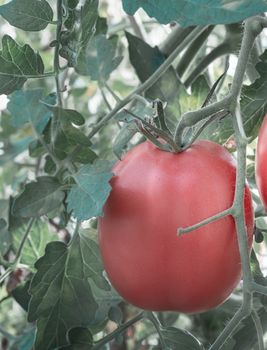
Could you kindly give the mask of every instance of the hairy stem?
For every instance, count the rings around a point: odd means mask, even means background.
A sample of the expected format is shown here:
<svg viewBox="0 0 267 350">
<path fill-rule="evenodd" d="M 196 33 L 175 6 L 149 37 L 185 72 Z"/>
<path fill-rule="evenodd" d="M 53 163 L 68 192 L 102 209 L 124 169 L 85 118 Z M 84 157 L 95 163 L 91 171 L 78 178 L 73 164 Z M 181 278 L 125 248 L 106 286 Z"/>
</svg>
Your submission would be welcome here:
<svg viewBox="0 0 267 350">
<path fill-rule="evenodd" d="M 120 326 L 114 331 L 101 339 L 102 340 L 97 341 L 95 345 L 90 349 L 95 350 L 101 349 L 105 344 L 106 344 L 123 332 L 128 328 L 139 321 L 143 319 L 144 315 L 144 312 L 141 312 L 131 319 Z"/>
</svg>

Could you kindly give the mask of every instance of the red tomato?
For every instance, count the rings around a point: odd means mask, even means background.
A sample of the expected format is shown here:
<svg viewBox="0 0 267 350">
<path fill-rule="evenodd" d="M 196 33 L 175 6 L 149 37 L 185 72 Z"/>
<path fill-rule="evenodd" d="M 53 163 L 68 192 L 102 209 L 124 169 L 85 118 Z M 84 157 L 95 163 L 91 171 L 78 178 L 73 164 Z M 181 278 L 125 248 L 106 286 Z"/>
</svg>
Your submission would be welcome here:
<svg viewBox="0 0 267 350">
<path fill-rule="evenodd" d="M 195 224 L 230 207 L 234 198 L 236 169 L 233 158 L 222 146 L 208 141 L 199 141 L 182 153 L 175 154 L 159 150 L 151 143 L 145 142 L 132 149 L 114 168 L 114 177 L 111 182 L 113 189 L 104 208 L 104 217 L 99 219 L 99 242 L 105 268 L 111 282 L 117 291 L 129 302 L 141 308 L 149 310 L 174 310 L 191 313 L 202 312 L 220 304 L 228 297 L 241 279 L 241 265 L 234 220 L 230 215 L 182 236 L 177 236 L 177 229 Z M 247 186 L 245 192 L 245 209 L 249 244 L 251 248 L 253 231 L 253 214 L 251 196 Z"/>
<path fill-rule="evenodd" d="M 266 211 L 267 209 L 267 115 L 266 115 L 260 130 L 257 147 L 256 158 L 256 181 L 260 196 L 262 201 Z"/>
</svg>

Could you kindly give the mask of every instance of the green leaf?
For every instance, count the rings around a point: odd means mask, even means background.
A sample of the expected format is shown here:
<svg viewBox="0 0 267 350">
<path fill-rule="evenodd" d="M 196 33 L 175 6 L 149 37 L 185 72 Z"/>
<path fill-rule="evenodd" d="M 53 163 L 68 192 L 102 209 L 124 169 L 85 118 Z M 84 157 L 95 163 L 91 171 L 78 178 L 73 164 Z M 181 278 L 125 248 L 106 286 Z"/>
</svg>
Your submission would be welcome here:
<svg viewBox="0 0 267 350">
<path fill-rule="evenodd" d="M 135 36 L 128 32 L 125 32 L 127 40 L 129 44 L 129 48 L 130 60 L 136 71 L 137 75 L 141 82 L 143 82 L 149 78 L 165 60 L 165 57 L 157 47 L 152 47 L 145 42 L 141 39 Z"/>
<path fill-rule="evenodd" d="M 39 220 L 33 225 L 29 235 L 25 243 L 21 257 L 21 263 L 32 267 L 36 261 L 38 259 L 44 254 L 46 245 L 51 241 L 59 240 L 55 234 L 51 233 L 49 228 L 47 224 Z M 12 232 L 12 245 L 15 252 L 18 250 L 26 229 L 26 225 Z"/>
<path fill-rule="evenodd" d="M 53 19 L 53 11 L 49 4 L 46 0 L 13 0 L 8 3 L 4 5 L 0 6 L 0 13 L 11 25 L 26 31 L 39 31 L 44 29 Z"/>
<path fill-rule="evenodd" d="M 96 285 L 105 290 L 109 290 L 109 285 L 102 275 L 103 269 L 99 256 L 98 245 L 86 235 L 81 233 L 76 232 L 72 241 L 68 246 L 62 242 L 52 242 L 47 245 L 45 255 L 37 261 L 35 265 L 37 272 L 33 278 L 29 292 L 32 296 L 30 301 L 28 318 L 30 323 L 37 320 L 37 333 L 35 347 L 39 350 L 48 350 L 63 346 L 69 345 L 66 337 L 69 330 L 75 327 L 86 327 L 95 324 L 95 316 L 98 306 L 94 298 L 92 291 L 92 285 Z"/>
<path fill-rule="evenodd" d="M 97 155 L 94 151 L 87 147 L 80 145 L 79 145 L 75 148 L 74 152 L 71 153 L 70 158 L 73 162 L 78 162 L 84 164 L 92 163 L 96 160 L 98 156 Z"/>
<path fill-rule="evenodd" d="M 57 123 L 55 132 L 56 136 L 53 146 L 56 154 L 60 159 L 64 159 L 67 155 L 72 150 L 74 146 L 80 145 L 86 147 L 90 147 L 91 143 L 89 139 L 79 127 L 83 125 L 85 121 L 82 115 L 76 111 L 69 109 L 65 109 L 58 107 L 50 107 L 53 112 L 54 116 L 57 120 Z"/>
<path fill-rule="evenodd" d="M 122 60 L 122 56 L 116 56 L 117 37 L 113 37 L 108 40 L 105 35 L 99 34 L 91 39 L 83 54 L 79 54 L 77 62 L 76 69 L 78 73 L 84 75 L 88 75 L 93 80 L 104 81 L 108 80 L 113 70 L 115 70 Z"/>
<path fill-rule="evenodd" d="M 150 17 L 155 17 L 161 24 L 166 24 L 176 20 L 181 26 L 185 27 L 195 25 L 220 24 L 233 23 L 238 22 L 257 14 L 267 11 L 267 5 L 265 0 L 245 0 L 241 1 L 231 0 L 178 0 L 180 1 L 173 0 L 169 1 L 166 7 L 166 1 L 160 0 L 155 1 L 153 0 L 123 0 L 124 9 L 129 15 L 133 15 L 140 7 L 144 9 Z"/>
<path fill-rule="evenodd" d="M 74 345 L 83 344 L 88 345 L 92 345 L 93 343 L 93 338 L 91 333 L 87 328 L 81 327 L 75 327 L 77 328 L 72 328 L 68 333 L 68 337 L 70 344 Z"/>
<path fill-rule="evenodd" d="M 153 86 L 146 90 L 145 95 L 148 99 L 153 100 L 159 99 L 163 102 L 167 102 L 167 106 L 165 110 L 168 124 L 171 124 L 176 121 L 179 114 L 179 95 L 184 88 L 180 81 L 174 68 L 170 67 L 157 81 Z M 136 72 L 141 82 L 143 82 L 149 78 L 164 61 L 166 59 L 157 47 L 152 47 L 141 39 L 131 34 L 126 33 L 127 41 L 128 39 L 130 61 Z"/>
<path fill-rule="evenodd" d="M 197 338 L 196 338 L 190 333 L 186 331 L 173 327 L 165 327 L 167 328 L 162 327 L 160 333 L 162 338 L 164 342 L 164 349 L 169 349 L 190 350 L 204 350 L 204 348 Z"/>
<path fill-rule="evenodd" d="M 26 282 L 21 284 L 11 291 L 11 293 L 13 297 L 20 306 L 27 312 L 30 299 L 30 295 L 28 292 L 30 285 L 30 280 L 29 280 Z"/>
<path fill-rule="evenodd" d="M 7 108 L 11 114 L 11 122 L 12 126 L 18 128 L 29 122 L 37 133 L 41 134 L 43 131 L 52 115 L 52 111 L 48 110 L 44 103 L 41 102 L 43 99 L 45 103 L 51 104 L 55 104 L 56 100 L 54 93 L 45 98 L 44 99 L 43 93 L 43 89 L 32 89 L 34 90 L 16 91 L 9 97 L 10 100 L 7 106 Z"/>
<path fill-rule="evenodd" d="M 73 176 L 75 180 L 76 184 L 72 186 L 71 190 L 67 197 L 68 211 L 73 211 L 73 216 L 80 220 L 86 220 L 93 217 L 102 215 L 102 209 L 105 202 L 109 195 L 111 188 L 109 182 L 112 177 L 111 167 L 111 163 L 107 161 L 99 160 L 94 163 L 82 166 L 78 172 Z"/>
<path fill-rule="evenodd" d="M 61 185 L 55 178 L 47 176 L 43 176 L 38 178 L 37 178 L 36 182 L 31 182 L 26 185 L 23 192 L 16 197 L 13 204 L 12 211 L 14 215 L 23 217 L 27 218 L 34 217 L 39 217 L 43 215 L 47 214 L 60 206 L 64 198 L 65 194 L 61 189 Z"/>
<path fill-rule="evenodd" d="M 44 73 L 44 67 L 43 62 L 39 54 L 34 52 L 32 48 L 27 44 L 22 47 L 15 42 L 9 35 L 5 35 L 2 40 L 2 51 L 0 51 L 0 94 L 9 94 L 16 90 L 20 89 L 26 81 L 28 76 L 38 76 Z"/>
</svg>

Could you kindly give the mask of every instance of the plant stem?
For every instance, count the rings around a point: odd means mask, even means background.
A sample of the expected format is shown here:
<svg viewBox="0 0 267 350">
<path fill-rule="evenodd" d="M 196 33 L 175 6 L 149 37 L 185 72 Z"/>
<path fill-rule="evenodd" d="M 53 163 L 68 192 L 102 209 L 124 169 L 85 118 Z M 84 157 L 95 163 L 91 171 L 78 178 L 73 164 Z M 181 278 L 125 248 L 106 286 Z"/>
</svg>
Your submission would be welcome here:
<svg viewBox="0 0 267 350">
<path fill-rule="evenodd" d="M 196 27 L 190 26 L 192 27 L 183 28 L 178 25 L 176 25 L 176 26 L 172 31 L 165 41 L 159 45 L 159 50 L 167 57 L 174 51 L 178 43 L 178 45 L 185 40 L 185 39 Z M 197 36 L 197 35 L 198 34 L 194 35 Z"/>
<path fill-rule="evenodd" d="M 54 71 L 52 72 L 48 72 L 41 74 L 35 75 L 31 75 L 15 74 L 11 73 L 13 74 L 2 72 L 1 71 L 1 76 L 10 76 L 16 78 L 34 79 L 41 79 L 49 77 L 53 77 L 55 76 L 55 72 Z"/>
<path fill-rule="evenodd" d="M 32 227 L 35 221 L 35 218 L 31 218 L 29 222 L 26 230 L 19 247 L 17 252 L 16 257 L 14 261 L 15 264 L 18 264 L 21 258 L 22 252 L 25 244 L 30 233 Z"/>
<path fill-rule="evenodd" d="M 190 86 L 197 78 L 203 71 L 205 71 L 208 66 L 214 61 L 218 58 L 228 54 L 232 52 L 231 47 L 226 41 L 215 48 L 199 62 L 199 64 L 192 70 L 190 74 L 187 78 L 184 83 L 186 87 Z"/>
<path fill-rule="evenodd" d="M 56 42 L 54 56 L 54 63 L 55 77 L 57 93 L 58 103 L 59 106 L 62 106 L 62 103 L 61 90 L 59 78 L 60 70 L 59 54 L 60 44 L 60 37 L 62 26 L 62 4 L 63 0 L 57 0 L 57 21 L 56 38 Z"/>
<path fill-rule="evenodd" d="M 210 223 L 218 220 L 226 216 L 234 214 L 233 213 L 233 209 L 232 207 L 227 209 L 226 210 L 219 213 L 200 222 L 196 224 L 189 227 L 183 228 L 178 228 L 177 233 L 180 236 L 184 234 L 188 233 Z"/>
<path fill-rule="evenodd" d="M 178 64 L 176 69 L 180 79 L 188 68 L 193 58 L 194 59 L 196 55 L 196 54 L 202 46 L 214 28 L 214 26 L 210 25 L 201 33 L 200 33 L 190 45 L 187 49 L 183 56 L 181 58 Z"/>
<path fill-rule="evenodd" d="M 259 350 L 264 350 L 264 348 L 263 335 L 264 335 L 262 326 L 260 318 L 255 310 L 252 310 L 251 317 L 252 315 L 253 323 L 254 321 L 256 332 L 257 330 L 258 342 Z"/>
<path fill-rule="evenodd" d="M 105 344 L 106 344 L 113 339 L 118 335 L 125 331 L 128 328 L 137 322 L 143 319 L 144 317 L 144 312 L 141 312 L 131 319 L 120 326 L 114 331 L 95 343 L 95 345 L 90 349 L 95 350 L 101 349 Z"/>
<path fill-rule="evenodd" d="M 239 310 L 238 310 L 230 321 L 223 330 L 222 332 L 215 341 L 210 347 L 209 350 L 219 350 L 226 341 L 234 332 L 241 321 L 250 314 L 251 306 L 251 300 L 250 295 L 246 294 L 244 296 L 242 305 Z"/>
</svg>

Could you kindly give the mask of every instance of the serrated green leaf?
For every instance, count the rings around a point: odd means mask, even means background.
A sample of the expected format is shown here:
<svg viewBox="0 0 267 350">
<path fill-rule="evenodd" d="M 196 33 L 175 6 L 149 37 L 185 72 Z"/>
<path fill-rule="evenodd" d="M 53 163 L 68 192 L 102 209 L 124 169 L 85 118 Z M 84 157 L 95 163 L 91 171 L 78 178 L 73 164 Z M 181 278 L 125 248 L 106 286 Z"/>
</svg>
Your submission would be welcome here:
<svg viewBox="0 0 267 350">
<path fill-rule="evenodd" d="M 123 0 L 123 5 L 124 9 L 128 14 L 133 15 L 140 7 L 144 9 L 150 17 L 155 17 L 160 23 L 165 24 L 176 21 L 183 27 L 194 25 L 221 24 L 232 23 L 238 22 L 257 14 L 267 11 L 267 5 L 265 0 L 245 0 L 241 1 L 233 0 L 182 0 L 178 1 L 174 0 L 170 0 L 167 7 L 166 5 L 166 1 L 162 0 L 155 1 L 153 0 Z"/>
<path fill-rule="evenodd" d="M 30 289 L 31 298 L 28 317 L 30 322 L 37 320 L 37 326 L 38 330 L 36 338 L 35 347 L 39 350 L 48 350 L 63 346 L 69 345 L 66 338 L 68 330 L 75 327 L 86 327 L 95 324 L 95 316 L 98 306 L 92 293 L 92 285 L 96 284 L 102 288 L 109 289 L 109 285 L 102 275 L 103 268 L 100 262 L 98 248 L 95 242 L 83 234 L 76 233 L 73 240 L 68 246 L 61 242 L 53 242 L 48 244 L 44 256 L 36 262 L 35 266 L 37 271 L 32 281 Z"/>
<path fill-rule="evenodd" d="M 173 327 L 165 327 L 167 328 L 162 327 L 160 331 L 162 339 L 163 339 L 164 343 L 164 349 L 169 349 L 190 350 L 204 350 L 203 346 L 197 338 L 196 338 L 190 333 L 186 331 Z"/>
<path fill-rule="evenodd" d="M 59 240 L 57 236 L 51 232 L 47 224 L 38 220 L 32 227 L 24 246 L 20 262 L 33 268 L 34 263 L 44 254 L 46 245 L 51 241 Z M 18 250 L 22 239 L 25 233 L 26 225 L 12 232 L 12 245 L 15 252 Z"/>
<path fill-rule="evenodd" d="M 73 216 L 80 220 L 86 220 L 93 217 L 102 215 L 103 211 L 102 210 L 104 204 L 111 190 L 109 182 L 112 177 L 111 167 L 111 163 L 107 161 L 99 160 L 94 163 L 82 166 L 78 172 L 73 176 L 75 180 L 76 184 L 72 186 L 71 190 L 67 197 L 68 211 L 73 211 Z"/>
<path fill-rule="evenodd" d="M 43 101 L 48 104 L 55 104 L 57 98 L 53 94 L 48 96 L 44 99 L 43 93 L 43 89 L 31 89 L 33 90 L 15 91 L 9 98 L 9 102 L 7 108 L 11 114 L 11 123 L 14 127 L 18 128 L 29 122 L 37 133 L 41 134 L 43 131 L 52 115 L 52 112 L 40 101 L 44 100 Z"/>
<path fill-rule="evenodd" d="M 88 149 L 91 145 L 91 141 L 79 127 L 83 125 L 85 121 L 82 115 L 78 112 L 74 110 L 70 109 L 65 109 L 58 107 L 50 107 L 53 112 L 53 117 L 57 119 L 56 127 L 54 132 L 56 136 L 53 144 L 53 148 L 56 155 L 59 159 L 64 159 L 79 145 Z"/>
<path fill-rule="evenodd" d="M 116 51 L 117 41 L 115 37 L 109 38 L 108 40 L 104 34 L 100 34 L 94 37 L 93 37 L 83 53 L 81 53 L 78 57 L 76 68 L 78 73 L 84 75 L 88 75 L 93 80 L 105 81 L 108 80 L 113 70 L 115 70 L 122 60 L 122 56 L 116 56 Z"/>
<path fill-rule="evenodd" d="M 12 211 L 14 215 L 23 217 L 27 218 L 34 217 L 39 217 L 43 215 L 47 214 L 60 206 L 64 198 L 65 194 L 61 189 L 61 185 L 55 178 L 47 176 L 43 176 L 38 178 L 35 182 L 31 182 L 26 185 L 24 191 L 19 195 L 15 198 L 14 203 L 12 207 Z"/>
<path fill-rule="evenodd" d="M 32 48 L 28 45 L 21 46 L 16 43 L 17 42 L 10 37 L 11 36 L 5 35 L 2 40 L 2 51 L 0 51 L 0 94 L 4 94 L 8 95 L 14 91 L 20 89 L 26 81 L 28 76 L 37 76 L 44 73 L 44 67 L 43 62 L 39 54 L 34 52 Z"/>
<path fill-rule="evenodd" d="M 13 0 L 8 3 L 4 5 L 0 6 L 0 15 L 4 17 L 11 25 L 26 31 L 39 31 L 44 29 L 53 19 L 53 11 L 49 4 L 46 0 Z"/>
</svg>

